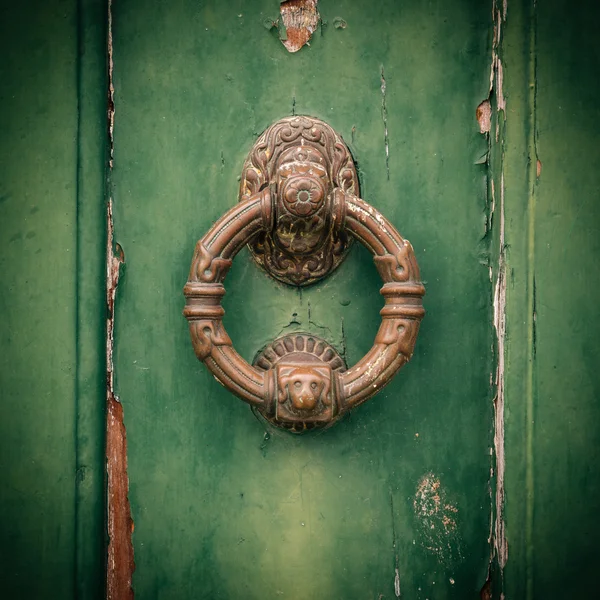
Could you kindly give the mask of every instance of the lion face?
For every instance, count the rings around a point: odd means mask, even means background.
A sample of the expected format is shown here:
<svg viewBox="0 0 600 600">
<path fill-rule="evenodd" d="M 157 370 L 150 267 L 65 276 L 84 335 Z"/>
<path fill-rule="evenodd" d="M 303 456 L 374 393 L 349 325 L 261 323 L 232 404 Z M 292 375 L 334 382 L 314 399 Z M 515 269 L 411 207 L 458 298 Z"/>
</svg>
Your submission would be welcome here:
<svg viewBox="0 0 600 600">
<path fill-rule="evenodd" d="M 329 395 L 331 384 L 329 369 L 319 367 L 283 367 L 279 368 L 278 387 L 278 399 L 281 404 L 289 402 L 293 410 L 305 412 L 314 412 L 320 402 L 327 407 L 332 403 Z"/>
</svg>

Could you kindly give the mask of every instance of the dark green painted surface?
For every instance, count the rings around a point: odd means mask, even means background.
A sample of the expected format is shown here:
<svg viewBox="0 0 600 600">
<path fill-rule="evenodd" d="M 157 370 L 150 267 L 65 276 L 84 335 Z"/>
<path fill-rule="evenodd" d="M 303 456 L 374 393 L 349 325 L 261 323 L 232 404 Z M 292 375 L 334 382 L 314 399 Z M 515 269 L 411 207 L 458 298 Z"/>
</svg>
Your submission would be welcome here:
<svg viewBox="0 0 600 600">
<path fill-rule="evenodd" d="M 509 546 L 505 593 L 507 598 L 577 598 L 591 595 L 598 557 L 600 482 L 597 466 L 599 458 L 600 402 L 598 295 L 600 288 L 599 254 L 600 186 L 598 140 L 600 135 L 597 74 L 600 69 L 600 46 L 595 24 L 600 16 L 598 3 L 593 0 L 574 4 L 561 0 L 509 4 L 504 47 L 507 103 L 505 174 L 509 279 L 508 287 L 507 390 L 506 444 L 507 452 L 507 522 Z M 543 167 L 539 178 L 528 164 L 537 155 Z"/>
<path fill-rule="evenodd" d="M 3 3 L 0 19 L 0 97 L 4 115 L 0 151 L 0 374 L 0 595 L 5 598 L 97 598 L 103 596 L 103 427 L 104 379 L 103 352 L 104 309 L 103 290 L 104 235 L 103 231 L 105 95 L 104 2 L 86 1 Z"/>
<path fill-rule="evenodd" d="M 278 2 L 170 3 L 129 1 L 114 4 L 115 98 L 115 238 L 125 250 L 126 271 L 118 287 L 116 323 L 116 388 L 124 406 L 129 448 L 129 469 L 136 563 L 134 588 L 139 598 L 393 598 L 396 567 L 403 596 L 413 598 L 476 598 L 486 578 L 489 559 L 492 335 L 491 286 L 485 261 L 486 167 L 475 163 L 487 146 L 474 118 L 475 108 L 488 91 L 489 8 L 478 2 L 401 3 L 322 2 L 321 11 L 329 26 L 297 55 L 290 55 L 262 22 L 277 15 Z M 359 163 L 363 197 L 385 213 L 413 243 L 427 287 L 426 314 L 413 361 L 385 391 L 333 429 L 321 435 L 298 438 L 266 430 L 245 405 L 221 388 L 195 359 L 182 313 L 182 293 L 195 243 L 215 219 L 236 202 L 240 167 L 256 136 L 274 120 L 290 114 L 294 111 L 325 119 L 344 136 Z M 379 321 L 380 283 L 367 252 L 356 246 L 345 264 L 326 282 L 301 292 L 271 282 L 242 252 L 227 278 L 226 324 L 236 347 L 247 359 L 282 331 L 309 330 L 336 344 L 353 364 L 370 346 Z M 382 112 L 382 66 L 385 74 L 390 173 L 387 179 Z M 331 26 L 336 16 L 345 18 L 346 30 Z M 439 511 L 429 515 L 437 491 L 441 497 Z M 425 485 L 428 503 L 417 498 L 418 486 Z"/>
</svg>

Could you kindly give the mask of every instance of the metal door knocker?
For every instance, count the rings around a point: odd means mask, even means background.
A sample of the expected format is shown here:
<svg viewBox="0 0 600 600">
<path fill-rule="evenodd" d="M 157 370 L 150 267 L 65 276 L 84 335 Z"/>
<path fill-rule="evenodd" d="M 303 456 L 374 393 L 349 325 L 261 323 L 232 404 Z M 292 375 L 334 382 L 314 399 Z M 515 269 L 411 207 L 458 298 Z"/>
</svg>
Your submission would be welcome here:
<svg viewBox="0 0 600 600">
<path fill-rule="evenodd" d="M 256 409 L 274 425 L 297 432 L 331 425 L 347 412 L 377 393 L 411 357 L 424 311 L 421 300 L 425 292 L 412 247 L 376 209 L 358 197 L 359 189 L 354 163 L 346 145 L 330 126 L 320 120 L 304 116 L 283 119 L 273 124 L 259 137 L 243 166 L 239 203 L 218 220 L 196 245 L 188 282 L 184 288 L 185 301 L 184 316 L 188 319 L 194 351 L 221 384 Z M 234 256 L 247 243 L 256 262 L 275 278 L 287 284 L 298 286 L 308 285 L 326 276 L 342 262 L 353 239 L 357 239 L 370 250 L 383 283 L 381 290 L 385 303 L 380 313 L 382 320 L 372 349 L 349 370 L 337 351 L 324 340 L 309 334 L 288 335 L 274 341 L 262 351 L 251 366 L 236 352 L 222 322 L 224 311 L 220 302 L 225 292 L 223 282 Z"/>
</svg>

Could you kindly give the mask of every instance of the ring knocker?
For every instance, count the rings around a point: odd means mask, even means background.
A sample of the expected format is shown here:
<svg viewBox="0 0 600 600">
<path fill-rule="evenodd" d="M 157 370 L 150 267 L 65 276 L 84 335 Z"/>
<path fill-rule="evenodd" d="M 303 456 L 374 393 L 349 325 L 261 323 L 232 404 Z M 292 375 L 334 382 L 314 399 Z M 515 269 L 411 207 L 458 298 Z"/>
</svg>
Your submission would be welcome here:
<svg viewBox="0 0 600 600">
<path fill-rule="evenodd" d="M 358 181 L 353 160 L 344 142 L 329 125 L 317 119 L 306 117 L 290 117 L 274 123 L 257 140 L 243 166 L 239 203 L 218 220 L 202 239 L 197 242 L 188 281 L 184 289 L 186 300 L 184 315 L 188 320 L 194 349 L 197 356 L 226 388 L 256 409 L 274 425 L 296 432 L 331 425 L 347 412 L 376 394 L 411 357 L 424 311 L 421 300 L 425 292 L 412 247 L 378 211 L 359 197 Z M 224 311 L 220 302 L 225 293 L 223 282 L 234 257 L 244 245 L 248 244 L 255 261 L 273 277 L 290 285 L 304 286 L 323 278 L 339 265 L 345 256 L 352 239 L 358 240 L 370 250 L 383 283 L 381 290 L 385 303 L 380 313 L 382 320 L 372 349 L 349 370 L 335 349 L 324 340 L 309 334 L 293 334 L 277 339 L 265 348 L 251 365 L 236 352 L 222 322 Z"/>
</svg>

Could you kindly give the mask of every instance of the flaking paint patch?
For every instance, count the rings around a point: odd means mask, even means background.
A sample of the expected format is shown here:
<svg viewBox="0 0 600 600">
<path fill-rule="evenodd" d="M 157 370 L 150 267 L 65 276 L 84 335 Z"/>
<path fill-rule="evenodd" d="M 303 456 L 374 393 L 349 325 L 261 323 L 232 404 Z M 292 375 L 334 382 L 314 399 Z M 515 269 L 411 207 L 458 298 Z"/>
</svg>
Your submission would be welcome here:
<svg viewBox="0 0 600 600">
<path fill-rule="evenodd" d="M 491 129 L 491 118 L 492 112 L 490 100 L 486 99 L 477 106 L 476 112 L 476 118 L 478 122 L 480 129 L 480 133 L 485 134 L 489 133 Z"/>
<path fill-rule="evenodd" d="M 496 84 L 497 106 L 497 110 L 505 112 L 506 108 L 505 100 L 503 92 L 503 68 L 501 59 L 498 57 L 496 57 Z"/>
<path fill-rule="evenodd" d="M 494 544 L 500 568 L 503 569 L 507 561 L 508 551 L 504 522 L 505 468 L 504 423 L 504 387 L 506 320 L 506 292 L 505 261 L 506 257 L 504 203 L 504 177 L 502 173 L 501 178 L 500 201 L 500 221 L 498 271 L 494 296 L 494 326 L 496 330 L 497 346 L 496 396 L 494 400 L 494 444 L 496 481 L 495 500 Z"/>
<path fill-rule="evenodd" d="M 115 114 L 114 104 L 113 64 L 114 66 L 113 55 L 112 22 L 112 0 L 108 0 L 107 29 L 108 29 L 107 36 L 108 82 L 107 115 L 109 139 L 109 169 L 113 168 L 114 144 L 114 112 Z"/>
<path fill-rule="evenodd" d="M 447 565 L 462 558 L 460 548 L 460 541 L 458 529 L 458 508 L 449 501 L 439 478 L 434 474 L 430 472 L 422 476 L 418 483 L 413 503 L 414 511 L 418 526 L 421 545 L 433 554 L 441 564 Z"/>
<path fill-rule="evenodd" d="M 502 23 L 506 21 L 507 7 L 505 0 L 502 9 L 499 8 L 497 0 L 493 0 L 492 5 L 492 15 L 493 31 L 492 46 L 488 98 L 481 102 L 476 111 L 476 116 L 479 123 L 481 133 L 486 133 L 490 131 L 491 127 L 491 109 L 490 112 L 490 122 L 489 126 L 484 117 L 487 111 L 486 102 L 491 106 L 492 95 L 495 89 L 496 103 L 496 109 L 498 112 L 502 111 L 506 117 L 506 105 L 503 90 L 503 66 L 499 54 L 502 38 Z M 499 123 L 497 120 L 496 125 L 496 142 L 498 142 L 499 132 Z M 483 118 L 483 127 L 481 118 Z M 480 113 L 480 106 L 482 110 Z"/>
<path fill-rule="evenodd" d="M 287 50 L 291 53 L 297 52 L 305 45 L 309 45 L 310 38 L 317 28 L 320 21 L 320 16 L 317 9 L 318 0 L 288 0 L 280 3 L 280 9 L 281 19 L 285 34 L 281 37 L 281 41 Z"/>
<path fill-rule="evenodd" d="M 491 53 L 490 84 L 489 101 L 495 104 L 489 107 L 498 114 L 495 130 L 495 140 L 489 139 L 489 154 L 494 143 L 500 154 L 499 173 L 489 172 L 491 207 L 489 218 L 489 225 L 499 222 L 497 264 L 495 269 L 490 269 L 490 280 L 495 272 L 495 282 L 493 292 L 493 323 L 496 334 L 495 348 L 496 368 L 490 383 L 495 389 L 493 400 L 493 447 L 490 451 L 491 455 L 490 476 L 490 531 L 488 540 L 490 544 L 490 561 L 487 578 L 480 592 L 480 598 L 485 599 L 491 597 L 492 590 L 496 585 L 502 599 L 503 571 L 508 554 L 504 517 L 505 482 L 504 395 L 505 344 L 506 334 L 506 257 L 503 159 L 500 146 L 505 142 L 500 139 L 501 130 L 500 121 L 507 119 L 506 102 L 503 91 L 503 65 L 500 56 L 502 49 L 502 25 L 506 22 L 507 6 L 506 1 L 492 0 L 492 19 L 494 30 Z M 491 581 L 499 574 L 498 583 Z"/>
</svg>

